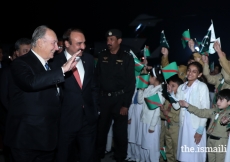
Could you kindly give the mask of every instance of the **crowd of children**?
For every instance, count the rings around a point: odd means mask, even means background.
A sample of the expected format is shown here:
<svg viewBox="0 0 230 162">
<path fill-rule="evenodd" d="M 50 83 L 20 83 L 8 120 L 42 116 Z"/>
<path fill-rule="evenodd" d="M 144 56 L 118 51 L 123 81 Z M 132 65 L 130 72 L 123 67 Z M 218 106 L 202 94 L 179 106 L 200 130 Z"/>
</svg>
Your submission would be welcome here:
<svg viewBox="0 0 230 162">
<path fill-rule="evenodd" d="M 229 79 L 230 73 L 230 66 L 225 54 L 221 49 L 219 42 L 214 42 L 214 48 L 218 54 L 221 67 L 222 65 L 221 75 L 215 76 L 210 74 L 208 62 L 208 57 L 194 52 L 193 59 L 188 62 L 188 65 L 181 65 L 177 67 L 177 73 L 165 78 L 163 69 L 169 65 L 168 56 L 168 49 L 163 47 L 161 51 L 163 55 L 161 65 L 154 68 L 144 67 L 144 72 L 140 75 L 149 75 L 149 85 L 145 88 L 136 88 L 133 98 L 133 102 L 129 110 L 128 149 L 126 161 L 147 162 L 155 162 L 162 161 L 173 162 L 177 161 L 184 162 L 230 162 L 229 132 L 230 122 L 229 116 L 230 110 L 230 83 Z M 207 83 L 215 85 L 216 90 L 214 102 L 210 106 L 209 88 L 208 90 Z M 157 107 L 151 108 L 147 103 L 147 99 L 157 94 L 158 98 L 158 102 L 152 101 Z M 194 44 L 193 39 L 188 42 L 190 48 L 193 52 Z M 207 119 L 212 120 L 207 126 Z"/>
</svg>

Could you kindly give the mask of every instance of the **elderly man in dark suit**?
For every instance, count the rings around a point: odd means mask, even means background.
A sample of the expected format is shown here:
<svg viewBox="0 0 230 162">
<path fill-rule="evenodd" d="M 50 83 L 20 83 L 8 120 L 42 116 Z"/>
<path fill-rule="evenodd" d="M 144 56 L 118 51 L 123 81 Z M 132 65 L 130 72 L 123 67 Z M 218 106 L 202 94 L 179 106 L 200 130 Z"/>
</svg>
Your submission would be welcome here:
<svg viewBox="0 0 230 162">
<path fill-rule="evenodd" d="M 58 66 L 62 65 L 67 60 L 76 52 L 81 51 L 77 59 L 77 63 L 75 68 L 71 71 L 65 74 L 65 82 L 60 85 L 63 90 L 63 99 L 61 112 L 60 129 L 60 138 L 58 147 L 57 158 L 58 162 L 75 162 L 76 144 L 79 151 L 80 162 L 94 162 L 95 160 L 94 156 L 95 150 L 96 130 L 98 114 L 98 87 L 95 78 L 94 72 L 95 68 L 94 63 L 94 57 L 87 53 L 83 52 L 85 48 L 85 39 L 84 35 L 82 31 L 78 29 L 69 29 L 64 33 L 63 37 L 65 45 L 65 50 L 58 55 L 53 58 L 51 65 Z"/>
<path fill-rule="evenodd" d="M 32 36 L 32 43 L 31 41 L 32 49 L 26 55 L 19 57 L 12 62 L 11 67 L 12 78 L 10 82 L 11 87 L 10 92 L 12 95 L 10 98 L 10 104 L 7 117 L 6 128 L 5 143 L 10 147 L 14 162 L 53 162 L 55 155 L 55 150 L 57 146 L 59 121 L 60 117 L 60 100 L 59 98 L 60 90 L 57 86 L 58 83 L 64 82 L 64 73 L 72 69 L 72 67 L 76 65 L 75 57 L 79 54 L 75 53 L 64 65 L 54 68 L 50 68 L 47 63 L 49 59 L 53 58 L 54 52 L 58 50 L 56 33 L 46 26 L 38 26 L 35 30 Z"/>
</svg>

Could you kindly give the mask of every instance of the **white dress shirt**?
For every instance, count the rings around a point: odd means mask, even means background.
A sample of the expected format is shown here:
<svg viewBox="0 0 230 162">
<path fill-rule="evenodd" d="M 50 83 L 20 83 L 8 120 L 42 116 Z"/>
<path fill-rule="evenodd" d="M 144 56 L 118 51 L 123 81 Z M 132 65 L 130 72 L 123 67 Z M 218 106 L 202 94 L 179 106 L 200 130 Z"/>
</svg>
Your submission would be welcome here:
<svg viewBox="0 0 230 162">
<path fill-rule="evenodd" d="M 84 75 L 85 73 L 82 61 L 83 60 L 79 59 L 76 65 L 76 67 L 78 71 L 80 76 L 81 83 L 83 86 Z M 67 60 L 71 58 L 72 57 L 65 49 L 64 53 L 66 57 Z"/>
<path fill-rule="evenodd" d="M 31 50 L 40 61 L 46 71 L 45 63 L 46 64 L 47 63 L 44 59 L 35 52 L 32 50 Z"/>
<path fill-rule="evenodd" d="M 48 70 L 46 69 L 45 65 L 47 62 L 40 56 L 35 52 L 32 50 L 31 50 L 40 61 L 46 71 Z M 56 84 L 58 95 L 60 91 L 60 90 L 58 86 Z M 51 71 L 50 67 L 49 68 Z"/>
</svg>

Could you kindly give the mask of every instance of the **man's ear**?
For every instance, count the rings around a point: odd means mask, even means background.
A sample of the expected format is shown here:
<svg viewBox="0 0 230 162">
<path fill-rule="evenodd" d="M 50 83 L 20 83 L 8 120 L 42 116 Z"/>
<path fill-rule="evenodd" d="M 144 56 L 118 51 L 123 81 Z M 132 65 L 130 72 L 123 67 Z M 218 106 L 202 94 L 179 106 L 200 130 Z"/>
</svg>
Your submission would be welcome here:
<svg viewBox="0 0 230 162">
<path fill-rule="evenodd" d="M 37 45 L 40 49 L 41 48 L 44 46 L 45 42 L 44 40 L 40 39 L 38 39 L 36 43 L 36 47 Z"/>
<path fill-rule="evenodd" d="M 67 46 L 67 49 L 70 45 L 68 41 L 65 41 L 64 43 L 66 48 Z"/>
<path fill-rule="evenodd" d="M 15 53 L 18 58 L 19 56 L 19 51 L 17 50 L 16 49 Z"/>
<path fill-rule="evenodd" d="M 230 100 L 227 102 L 228 106 L 230 106 Z"/>
<path fill-rule="evenodd" d="M 122 40 L 120 37 L 118 40 L 119 45 L 120 43 L 121 45 Z"/>
</svg>

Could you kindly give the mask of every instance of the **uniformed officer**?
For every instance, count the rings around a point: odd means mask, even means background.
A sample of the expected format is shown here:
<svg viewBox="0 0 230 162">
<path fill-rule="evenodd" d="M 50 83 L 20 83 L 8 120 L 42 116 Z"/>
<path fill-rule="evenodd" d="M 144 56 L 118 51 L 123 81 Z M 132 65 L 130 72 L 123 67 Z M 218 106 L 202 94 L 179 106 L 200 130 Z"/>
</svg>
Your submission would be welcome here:
<svg viewBox="0 0 230 162">
<path fill-rule="evenodd" d="M 100 114 L 98 123 L 97 144 L 97 151 L 98 161 L 104 157 L 107 136 L 112 120 L 114 120 L 113 129 L 113 137 L 115 149 L 114 155 L 117 162 L 122 161 L 126 158 L 127 150 L 127 135 L 128 109 L 131 103 L 132 97 L 134 93 L 135 87 L 134 61 L 131 55 L 120 48 L 120 45 L 122 41 L 122 32 L 116 29 L 110 29 L 106 34 L 107 40 L 107 44 L 108 48 L 100 53 L 98 57 L 98 62 L 96 67 L 97 75 L 100 85 L 100 93 L 101 91 L 100 100 Z"/>
</svg>

